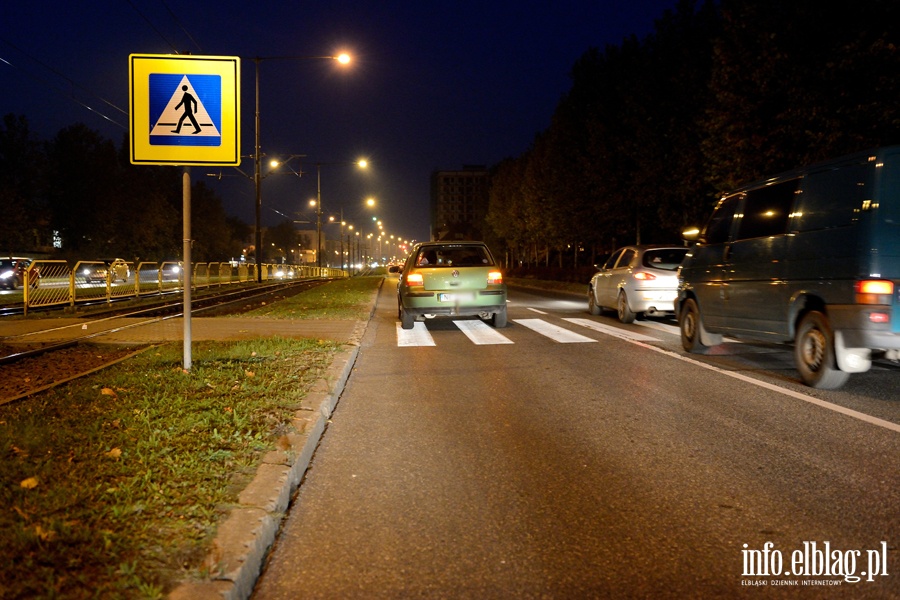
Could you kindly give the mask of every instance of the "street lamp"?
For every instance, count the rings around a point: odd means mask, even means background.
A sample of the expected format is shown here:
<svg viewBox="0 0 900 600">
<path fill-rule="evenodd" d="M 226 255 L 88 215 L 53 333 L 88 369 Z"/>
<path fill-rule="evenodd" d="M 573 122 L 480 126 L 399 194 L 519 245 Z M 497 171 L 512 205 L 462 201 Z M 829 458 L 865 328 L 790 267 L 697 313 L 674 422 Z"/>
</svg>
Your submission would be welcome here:
<svg viewBox="0 0 900 600">
<path fill-rule="evenodd" d="M 261 157 L 260 148 L 260 63 L 264 60 L 315 60 L 324 59 L 335 60 L 344 65 L 349 64 L 350 56 L 345 53 L 334 56 L 286 56 L 258 57 L 249 58 L 255 63 L 255 140 L 254 163 L 254 179 L 256 196 L 255 219 L 255 239 L 257 271 L 257 282 L 262 282 L 260 263 L 260 256 L 262 243 L 261 228 L 261 182 L 260 161 Z"/>
<path fill-rule="evenodd" d="M 368 168 L 368 162 L 364 159 L 360 159 L 354 162 L 316 162 L 317 180 L 317 193 L 316 204 L 317 226 L 317 266 L 321 267 L 320 251 L 323 244 L 321 233 L 322 222 L 321 179 L 321 166 L 326 165 L 355 165 L 363 169 Z M 370 206 L 374 204 L 374 200 L 370 199 L 371 202 Z"/>
</svg>

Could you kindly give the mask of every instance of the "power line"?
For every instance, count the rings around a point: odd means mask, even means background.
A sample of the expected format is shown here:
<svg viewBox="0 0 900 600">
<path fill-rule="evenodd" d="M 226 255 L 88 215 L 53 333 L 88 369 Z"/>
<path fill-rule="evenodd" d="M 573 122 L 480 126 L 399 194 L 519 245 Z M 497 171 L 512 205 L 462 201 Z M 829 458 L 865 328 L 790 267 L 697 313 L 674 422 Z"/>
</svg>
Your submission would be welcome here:
<svg viewBox="0 0 900 600">
<path fill-rule="evenodd" d="M 169 13 L 175 23 L 193 44 L 197 48 L 198 52 L 203 52 L 201 47 L 182 24 L 178 18 L 165 1 L 166 0 L 161 0 L 163 5 Z"/>
<path fill-rule="evenodd" d="M 129 127 L 120 123 L 77 98 L 74 94 L 67 92 L 48 80 L 24 69 L 1 57 L 0 62 L 20 71 L 26 76 L 33 80 L 46 86 L 98 116 L 124 130 L 129 130 Z M 100 99 L 111 107 L 127 115 L 128 113 L 117 107 L 113 104 L 105 100 Z M 54 71 L 58 75 L 62 77 L 75 87 L 79 87 L 69 79 Z M 36 61 L 43 66 L 47 67 L 38 61 Z"/>
<path fill-rule="evenodd" d="M 135 5 L 131 0 L 126 0 L 131 7 L 162 40 L 171 48 L 175 54 L 179 54 L 178 50 L 173 43 L 160 32 L 153 24 Z"/>
</svg>

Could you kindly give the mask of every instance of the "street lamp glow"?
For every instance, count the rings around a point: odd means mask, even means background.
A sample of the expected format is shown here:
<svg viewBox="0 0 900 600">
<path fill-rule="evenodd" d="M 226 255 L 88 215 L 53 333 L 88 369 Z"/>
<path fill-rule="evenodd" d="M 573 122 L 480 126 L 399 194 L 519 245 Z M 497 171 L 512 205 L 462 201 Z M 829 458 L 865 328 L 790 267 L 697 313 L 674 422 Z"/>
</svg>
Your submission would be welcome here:
<svg viewBox="0 0 900 600">
<path fill-rule="evenodd" d="M 349 54 L 345 53 L 338 54 L 335 58 L 338 62 L 345 65 L 350 63 L 351 62 L 351 58 Z"/>
<path fill-rule="evenodd" d="M 376 203 L 375 199 L 373 198 L 368 198 L 366 201 L 367 206 L 372 207 L 374 207 Z"/>
<path fill-rule="evenodd" d="M 361 159 L 357 161 L 357 165 L 361 168 L 366 168 L 368 167 L 368 163 L 366 159 Z"/>
</svg>

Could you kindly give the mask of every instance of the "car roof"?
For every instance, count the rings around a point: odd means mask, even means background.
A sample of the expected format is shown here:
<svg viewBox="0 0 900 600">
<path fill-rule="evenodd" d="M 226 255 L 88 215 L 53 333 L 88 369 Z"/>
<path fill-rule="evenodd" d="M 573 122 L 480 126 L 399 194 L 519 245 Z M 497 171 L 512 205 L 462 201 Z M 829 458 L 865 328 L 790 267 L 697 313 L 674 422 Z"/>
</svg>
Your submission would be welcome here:
<svg viewBox="0 0 900 600">
<path fill-rule="evenodd" d="M 455 241 L 441 241 L 421 242 L 415 246 L 416 248 L 425 247 L 435 247 L 458 246 L 475 245 L 482 246 L 486 246 L 485 242 L 475 240 L 469 241 Z"/>
<path fill-rule="evenodd" d="M 690 249 L 686 246 L 675 244 L 632 244 L 619 247 L 617 250 L 628 248 L 633 248 L 641 251 L 659 249 L 682 249 L 686 250 Z"/>
</svg>

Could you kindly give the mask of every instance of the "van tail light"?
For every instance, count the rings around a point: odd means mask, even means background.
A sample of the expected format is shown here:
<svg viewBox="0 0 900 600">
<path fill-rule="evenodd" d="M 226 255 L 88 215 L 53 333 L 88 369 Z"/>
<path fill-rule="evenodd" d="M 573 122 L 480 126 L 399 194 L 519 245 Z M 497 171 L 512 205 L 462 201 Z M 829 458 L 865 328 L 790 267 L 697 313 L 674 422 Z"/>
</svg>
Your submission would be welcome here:
<svg viewBox="0 0 900 600">
<path fill-rule="evenodd" d="M 406 279 L 407 286 L 412 287 L 424 286 L 424 282 L 423 275 L 419 273 L 408 273 Z"/>
<path fill-rule="evenodd" d="M 489 271 L 487 279 L 487 283 L 490 285 L 498 285 L 503 283 L 503 279 L 501 271 Z"/>
<path fill-rule="evenodd" d="M 894 285 L 892 281 L 880 279 L 857 281 L 855 285 L 856 297 L 857 304 L 891 304 L 894 290 Z"/>
<path fill-rule="evenodd" d="M 633 278 L 637 280 L 646 281 L 655 280 L 656 276 L 651 273 L 639 271 L 633 273 Z"/>
</svg>

